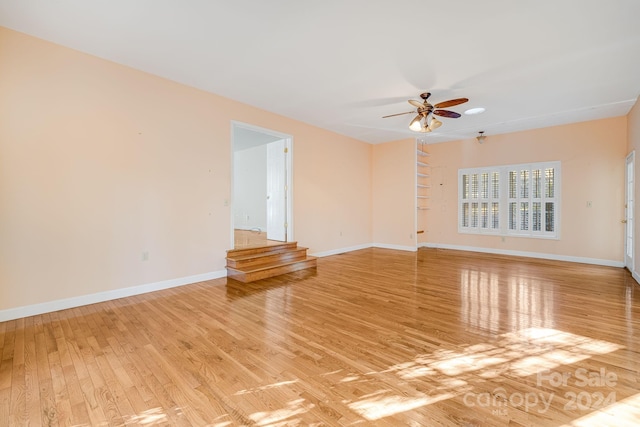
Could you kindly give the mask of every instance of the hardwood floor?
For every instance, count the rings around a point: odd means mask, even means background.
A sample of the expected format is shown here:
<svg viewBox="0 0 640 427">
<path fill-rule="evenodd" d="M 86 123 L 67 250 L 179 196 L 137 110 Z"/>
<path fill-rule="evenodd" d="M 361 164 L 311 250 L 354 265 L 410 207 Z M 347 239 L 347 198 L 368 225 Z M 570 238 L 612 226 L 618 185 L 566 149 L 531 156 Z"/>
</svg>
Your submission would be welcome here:
<svg viewBox="0 0 640 427">
<path fill-rule="evenodd" d="M 377 249 L 367 249 L 319 259 L 317 273 L 300 272 L 247 284 L 220 279 L 129 298 L 0 323 L 0 425 L 176 425 L 180 426 L 291 425 L 530 426 L 636 426 L 640 421 L 640 288 L 625 269 L 421 248 L 417 253 Z"/>
</svg>

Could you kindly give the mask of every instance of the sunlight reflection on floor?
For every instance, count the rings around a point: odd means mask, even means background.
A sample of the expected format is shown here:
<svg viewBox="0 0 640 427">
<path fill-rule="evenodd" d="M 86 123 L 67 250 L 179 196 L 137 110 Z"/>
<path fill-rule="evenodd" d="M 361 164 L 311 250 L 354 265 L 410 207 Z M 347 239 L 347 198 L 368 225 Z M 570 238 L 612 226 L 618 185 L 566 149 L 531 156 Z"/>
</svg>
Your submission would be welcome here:
<svg viewBox="0 0 640 427">
<path fill-rule="evenodd" d="M 157 407 L 144 411 L 137 415 L 126 418 L 125 424 L 146 425 L 166 424 L 169 420 L 166 414 L 161 407 Z"/>
<path fill-rule="evenodd" d="M 504 334 L 506 341 L 505 346 L 509 347 L 509 341 L 518 344 L 525 344 L 524 348 L 520 347 L 522 359 L 511 362 L 511 372 L 516 375 L 523 376 L 534 374 L 547 369 L 552 369 L 562 365 L 568 365 L 595 355 L 609 353 L 621 349 L 622 346 L 605 341 L 547 328 L 530 328 L 514 333 Z"/>
<path fill-rule="evenodd" d="M 288 402 L 287 407 L 271 411 L 255 412 L 249 416 L 256 424 L 258 426 L 268 426 L 291 425 L 287 420 L 294 416 L 302 414 L 312 409 L 314 405 L 310 403 L 306 403 L 305 399 L 299 399 Z"/>
<path fill-rule="evenodd" d="M 526 376 L 549 369 L 583 360 L 595 355 L 608 353 L 618 350 L 621 346 L 608 342 L 547 328 L 530 328 L 518 332 L 502 334 L 496 344 L 480 344 L 467 347 L 461 352 L 450 350 L 438 350 L 431 354 L 418 356 L 413 361 L 392 366 L 387 372 L 397 372 L 402 379 L 409 379 L 442 374 L 454 376 L 473 371 L 481 372 L 486 369 L 499 367 L 498 372 L 503 373 L 507 372 L 519 376 Z"/>
<path fill-rule="evenodd" d="M 466 347 L 462 351 L 446 350 L 438 350 L 432 353 L 416 356 L 413 361 L 395 365 L 384 371 L 367 374 L 373 376 L 385 373 L 393 373 L 405 380 L 423 379 L 432 382 L 434 395 L 397 396 L 385 391 L 366 396 L 356 401 L 346 402 L 350 408 L 369 420 L 374 420 L 414 409 L 457 396 L 472 390 L 474 381 L 481 378 L 488 379 L 499 376 L 509 375 L 524 377 L 587 359 L 593 356 L 608 353 L 625 347 L 616 344 L 549 328 L 529 328 L 517 332 L 501 334 L 496 344 L 482 343 Z M 347 375 L 342 382 L 350 382 L 358 379 L 352 375 Z M 574 424 L 577 425 L 604 425 L 603 424 Z"/>
<path fill-rule="evenodd" d="M 640 392 L 601 410 L 587 415 L 573 421 L 562 427 L 598 427 L 605 426 L 628 427 L 637 427 L 640 423 Z"/>
<path fill-rule="evenodd" d="M 370 421 L 376 420 L 399 413 L 411 410 L 443 400 L 453 397 L 454 395 L 450 393 L 446 393 L 433 396 L 409 397 L 392 395 L 380 396 L 368 396 L 363 399 L 348 404 L 349 407 Z"/>
</svg>

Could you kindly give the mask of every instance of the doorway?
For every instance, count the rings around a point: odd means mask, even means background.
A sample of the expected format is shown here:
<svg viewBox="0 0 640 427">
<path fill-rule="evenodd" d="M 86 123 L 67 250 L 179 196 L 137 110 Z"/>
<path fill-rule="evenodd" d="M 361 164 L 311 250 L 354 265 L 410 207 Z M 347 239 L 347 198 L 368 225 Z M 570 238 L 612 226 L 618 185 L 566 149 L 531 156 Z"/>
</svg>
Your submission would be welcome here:
<svg viewBox="0 0 640 427">
<path fill-rule="evenodd" d="M 292 136 L 240 122 L 232 122 L 232 134 L 231 217 L 231 246 L 236 249 L 244 247 L 268 245 L 293 240 L 292 191 L 293 186 L 292 159 Z"/>
<path fill-rule="evenodd" d="M 635 160 L 634 162 L 635 152 L 631 152 L 626 159 L 626 164 L 625 213 L 625 218 L 623 222 L 625 222 L 625 265 L 630 272 L 634 273 L 634 190 Z"/>
</svg>

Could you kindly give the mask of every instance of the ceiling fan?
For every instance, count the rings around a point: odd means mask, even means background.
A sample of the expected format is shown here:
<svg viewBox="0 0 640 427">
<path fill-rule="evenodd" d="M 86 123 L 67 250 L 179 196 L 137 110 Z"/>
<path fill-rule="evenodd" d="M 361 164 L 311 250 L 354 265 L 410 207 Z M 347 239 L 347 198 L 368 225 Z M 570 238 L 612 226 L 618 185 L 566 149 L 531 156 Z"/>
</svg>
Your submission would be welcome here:
<svg viewBox="0 0 640 427">
<path fill-rule="evenodd" d="M 417 114 L 415 118 L 410 122 L 409 127 L 411 130 L 424 133 L 432 131 L 442 125 L 442 122 L 437 119 L 434 115 L 451 118 L 458 118 L 462 115 L 456 112 L 440 109 L 457 105 L 468 102 L 468 98 L 458 98 L 438 103 L 434 105 L 427 102 L 432 93 L 426 92 L 419 95 L 423 100 L 423 102 L 415 100 L 409 100 L 407 101 L 418 110 L 384 116 L 382 117 L 385 118 L 408 114 Z"/>
</svg>

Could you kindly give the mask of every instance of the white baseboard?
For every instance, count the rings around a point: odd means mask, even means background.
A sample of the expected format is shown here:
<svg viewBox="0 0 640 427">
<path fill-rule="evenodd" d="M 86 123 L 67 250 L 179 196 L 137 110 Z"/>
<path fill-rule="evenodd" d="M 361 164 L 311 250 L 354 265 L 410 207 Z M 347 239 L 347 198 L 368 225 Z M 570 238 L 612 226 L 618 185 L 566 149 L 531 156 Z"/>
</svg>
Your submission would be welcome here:
<svg viewBox="0 0 640 427">
<path fill-rule="evenodd" d="M 624 261 L 619 261 L 580 257 L 552 254 L 522 251 L 502 250 L 498 249 L 477 247 L 430 243 L 421 243 L 419 247 L 446 249 L 456 250 L 477 252 L 500 255 L 517 256 L 551 260 L 572 262 L 615 267 L 624 267 Z"/>
<path fill-rule="evenodd" d="M 266 232 L 266 225 L 265 227 L 251 226 L 234 226 L 234 229 L 242 230 L 247 231 L 255 231 L 259 230 L 261 232 Z"/>
<path fill-rule="evenodd" d="M 634 270 L 635 271 L 631 271 L 632 278 L 639 284 L 640 284 L 640 275 Z"/>
<path fill-rule="evenodd" d="M 365 244 L 356 246 L 341 248 L 327 251 L 312 253 L 308 254 L 316 257 L 323 257 L 340 254 L 353 251 L 370 248 L 373 245 L 369 244 Z"/>
<path fill-rule="evenodd" d="M 226 277 L 226 269 L 214 272 L 201 274 L 157 282 L 148 284 L 113 290 L 75 297 L 46 302 L 37 304 L 2 310 L 0 310 L 0 322 L 71 308 L 117 299 L 180 286 L 196 283 L 219 278 Z"/>
<path fill-rule="evenodd" d="M 389 249 L 405 251 L 409 251 L 413 252 L 417 251 L 417 247 L 413 246 L 392 245 L 387 244 L 375 243 L 371 246 L 378 248 Z"/>
<path fill-rule="evenodd" d="M 375 243 L 365 244 L 349 247 L 326 251 L 314 253 L 308 254 L 317 257 L 322 257 L 340 254 L 363 249 L 372 248 L 380 248 L 398 250 L 415 252 L 417 249 L 416 247 L 396 245 L 385 244 Z"/>
</svg>

